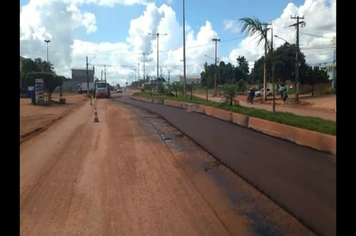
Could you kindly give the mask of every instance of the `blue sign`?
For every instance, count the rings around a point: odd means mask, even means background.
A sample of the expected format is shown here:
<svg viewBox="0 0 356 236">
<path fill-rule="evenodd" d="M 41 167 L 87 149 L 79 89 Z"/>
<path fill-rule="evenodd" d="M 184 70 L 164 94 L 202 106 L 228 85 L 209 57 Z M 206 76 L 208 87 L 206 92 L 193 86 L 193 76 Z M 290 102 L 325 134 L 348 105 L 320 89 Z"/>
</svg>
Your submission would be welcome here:
<svg viewBox="0 0 356 236">
<path fill-rule="evenodd" d="M 42 79 L 36 79 L 35 82 L 35 98 L 36 104 L 40 104 L 44 103 L 44 80 Z"/>
</svg>

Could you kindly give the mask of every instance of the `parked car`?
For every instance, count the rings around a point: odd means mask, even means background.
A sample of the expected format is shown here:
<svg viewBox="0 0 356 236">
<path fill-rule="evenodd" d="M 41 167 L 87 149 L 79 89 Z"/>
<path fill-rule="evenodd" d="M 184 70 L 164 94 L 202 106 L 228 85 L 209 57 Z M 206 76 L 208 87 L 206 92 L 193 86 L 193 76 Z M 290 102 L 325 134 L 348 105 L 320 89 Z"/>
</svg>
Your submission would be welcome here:
<svg viewBox="0 0 356 236">
<path fill-rule="evenodd" d="M 122 89 L 120 88 L 119 88 L 115 91 L 118 93 L 122 93 Z"/>
<path fill-rule="evenodd" d="M 264 89 L 262 89 L 257 91 L 256 90 L 255 95 L 256 97 L 263 96 L 264 92 Z M 273 94 L 272 90 L 268 88 L 267 91 L 267 96 L 272 96 Z"/>
</svg>

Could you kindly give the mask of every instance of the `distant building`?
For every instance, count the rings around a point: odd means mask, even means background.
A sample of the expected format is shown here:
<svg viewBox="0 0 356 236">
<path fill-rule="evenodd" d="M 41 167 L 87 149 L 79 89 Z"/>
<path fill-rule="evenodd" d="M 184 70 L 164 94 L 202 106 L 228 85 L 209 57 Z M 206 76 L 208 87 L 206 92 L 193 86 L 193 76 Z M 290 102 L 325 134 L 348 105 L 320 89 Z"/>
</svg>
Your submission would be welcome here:
<svg viewBox="0 0 356 236">
<path fill-rule="evenodd" d="M 71 69 L 72 73 L 72 81 L 78 83 L 76 84 L 83 83 L 87 82 L 87 72 L 86 68 L 73 68 Z M 93 67 L 94 68 L 89 68 L 88 71 L 89 82 L 95 82 L 95 75 L 94 77 L 95 72 L 95 68 Z"/>
<path fill-rule="evenodd" d="M 186 83 L 189 84 L 200 84 L 201 80 L 201 77 L 199 76 L 186 76 Z M 174 81 L 177 81 L 184 82 L 184 80 L 183 76 L 179 76 L 181 75 L 177 76 L 174 79 Z"/>
<path fill-rule="evenodd" d="M 76 92 L 77 88 L 78 82 L 73 81 L 72 79 L 67 79 L 69 80 L 64 81 L 62 87 L 62 89 L 63 91 Z"/>
</svg>

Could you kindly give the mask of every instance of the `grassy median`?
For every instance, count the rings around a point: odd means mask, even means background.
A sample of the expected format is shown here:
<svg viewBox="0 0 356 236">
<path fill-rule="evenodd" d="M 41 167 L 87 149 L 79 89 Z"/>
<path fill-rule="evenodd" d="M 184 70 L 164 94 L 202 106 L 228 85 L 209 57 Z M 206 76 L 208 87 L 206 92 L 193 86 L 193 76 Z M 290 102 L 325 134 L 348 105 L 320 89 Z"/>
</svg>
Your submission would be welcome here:
<svg viewBox="0 0 356 236">
<path fill-rule="evenodd" d="M 314 117 L 299 116 L 292 113 L 280 112 L 272 112 L 260 109 L 244 107 L 239 105 L 231 106 L 225 103 L 219 103 L 211 101 L 205 101 L 204 99 L 193 96 L 192 100 L 190 99 L 190 95 L 187 94 L 187 99 L 182 96 L 174 97 L 170 97 L 165 95 L 159 94 L 153 94 L 152 96 L 148 93 L 135 93 L 134 96 L 149 98 L 164 99 L 185 102 L 200 104 L 214 107 L 229 111 L 251 116 L 254 117 L 279 123 L 292 126 L 314 131 L 318 132 L 332 135 L 336 135 L 336 123 L 337 122 Z"/>
</svg>

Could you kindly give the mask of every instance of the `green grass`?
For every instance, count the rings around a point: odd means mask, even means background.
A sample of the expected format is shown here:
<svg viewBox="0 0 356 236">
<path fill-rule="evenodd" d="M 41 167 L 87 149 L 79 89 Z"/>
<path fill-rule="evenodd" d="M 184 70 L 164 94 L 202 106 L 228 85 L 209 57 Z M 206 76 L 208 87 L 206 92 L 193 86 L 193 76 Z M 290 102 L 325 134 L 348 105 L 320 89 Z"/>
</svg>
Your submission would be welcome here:
<svg viewBox="0 0 356 236">
<path fill-rule="evenodd" d="M 279 123 L 287 125 L 305 129 L 327 134 L 336 135 L 336 122 L 315 117 L 311 117 L 299 116 L 292 113 L 280 112 L 272 112 L 261 109 L 252 108 L 244 107 L 239 105 L 231 106 L 225 103 L 219 103 L 211 101 L 207 101 L 204 99 L 193 96 L 192 101 L 187 93 L 187 99 L 182 96 L 174 97 L 170 97 L 165 95 L 159 94 L 153 94 L 152 96 L 148 93 L 135 93 L 134 96 L 172 100 L 176 101 L 193 103 L 205 105 L 214 107 L 229 111 L 251 116 L 254 117 Z"/>
</svg>

